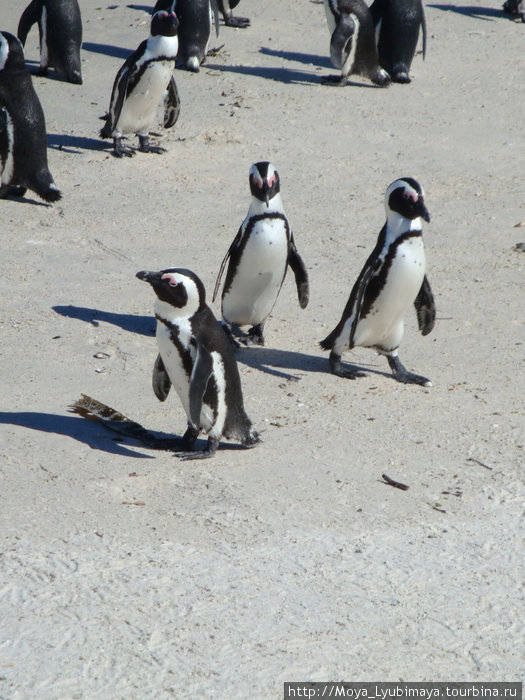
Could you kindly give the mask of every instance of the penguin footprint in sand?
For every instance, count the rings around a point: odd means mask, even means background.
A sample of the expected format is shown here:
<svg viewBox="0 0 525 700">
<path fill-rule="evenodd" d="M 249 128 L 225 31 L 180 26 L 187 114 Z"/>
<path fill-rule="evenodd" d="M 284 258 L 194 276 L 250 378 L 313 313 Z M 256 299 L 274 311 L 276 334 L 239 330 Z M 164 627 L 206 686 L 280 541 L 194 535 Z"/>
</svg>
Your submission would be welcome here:
<svg viewBox="0 0 525 700">
<path fill-rule="evenodd" d="M 158 399 L 164 402 L 173 384 L 187 415 L 187 429 L 182 440 L 183 453 L 175 453 L 185 460 L 211 457 L 215 452 L 222 437 L 238 440 L 247 447 L 253 447 L 260 439 L 244 409 L 240 378 L 231 342 L 205 302 L 205 290 L 202 281 L 191 271 L 179 268 L 171 268 L 157 272 L 143 271 L 136 273 L 138 278 L 151 284 L 157 297 L 155 301 L 155 314 L 157 321 L 156 335 L 160 353 L 155 363 L 153 373 L 153 390 Z M 195 441 L 202 430 L 208 434 L 208 444 L 204 450 L 192 452 Z"/>
<path fill-rule="evenodd" d="M 33 86 L 31 76 L 25 65 L 23 49 L 19 40 L 13 35 L 7 32 L 0 32 L 0 199 L 9 196 L 23 196 L 29 188 L 47 202 L 55 202 L 61 198 L 61 194 L 54 182 L 48 168 L 47 155 L 47 138 L 44 114 L 37 94 Z"/>
<path fill-rule="evenodd" d="M 386 356 L 395 379 L 401 382 L 432 386 L 430 379 L 408 372 L 399 360 L 398 349 L 404 333 L 404 316 L 409 307 L 414 303 L 417 313 L 419 329 L 424 336 L 430 333 L 435 324 L 435 307 L 431 288 L 425 273 L 426 262 L 422 236 L 421 220 L 430 221 L 421 186 L 413 178 L 401 178 L 392 183 L 386 191 L 385 200 L 387 220 L 380 233 L 375 247 L 355 283 L 338 325 L 320 344 L 324 350 L 330 350 L 330 364 L 332 372 L 339 376 L 353 379 L 364 374 L 354 368 L 342 366 L 341 353 L 357 346 L 374 348 L 377 352 Z"/>
<path fill-rule="evenodd" d="M 228 329 L 241 337 L 246 344 L 264 345 L 263 327 L 276 302 L 289 265 L 294 271 L 300 307 L 304 309 L 308 305 L 309 295 L 308 275 L 304 264 L 296 249 L 292 231 L 282 205 L 279 174 L 270 162 L 259 162 L 252 165 L 248 175 L 252 199 L 248 213 L 228 251 L 220 267 L 213 295 L 215 301 L 225 266 L 229 262 L 222 294 L 222 317 Z M 251 325 L 247 336 L 242 337 L 239 326 Z"/>
<path fill-rule="evenodd" d="M 160 153 L 167 150 L 158 146 L 152 146 L 149 141 L 149 133 L 155 119 L 158 106 L 163 96 L 165 101 L 164 128 L 170 128 L 176 123 L 180 110 L 180 100 L 173 75 L 178 47 L 178 20 L 173 12 L 159 11 L 154 14 L 151 22 L 150 35 L 125 62 L 118 72 L 113 87 L 109 110 L 105 118 L 106 122 L 100 133 L 101 138 L 113 138 L 114 146 L 114 155 L 118 157 L 134 155 L 134 149 L 122 146 L 122 139 L 125 134 L 137 134 L 139 138 L 139 152 Z"/>
</svg>

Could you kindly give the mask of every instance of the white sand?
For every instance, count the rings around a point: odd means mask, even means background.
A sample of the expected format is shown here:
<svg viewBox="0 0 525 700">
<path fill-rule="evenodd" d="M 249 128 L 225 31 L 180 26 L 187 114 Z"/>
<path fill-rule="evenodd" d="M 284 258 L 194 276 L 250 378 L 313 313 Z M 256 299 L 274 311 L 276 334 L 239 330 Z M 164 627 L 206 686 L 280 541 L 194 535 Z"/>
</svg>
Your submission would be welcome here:
<svg viewBox="0 0 525 700">
<path fill-rule="evenodd" d="M 10 700 L 60 698 L 281 698 L 284 680 L 521 680 L 524 674 L 523 557 L 524 372 L 524 255 L 513 248 L 525 238 L 524 180 L 525 28 L 500 14 L 500 2 L 427 7 L 428 58 L 414 57 L 412 85 L 375 89 L 364 79 L 342 89 L 320 85 L 321 76 L 329 74 L 329 37 L 321 3 L 243 0 L 236 11 L 253 19 L 249 30 L 222 29 L 210 46 L 226 45 L 197 76 L 180 70 L 176 76 L 183 104 L 179 123 L 161 138 L 169 153 L 116 160 L 98 136 L 118 66 L 149 32 L 147 11 L 81 0 L 84 27 L 83 86 L 70 85 L 51 75 L 33 80 L 47 115 L 50 167 L 64 200 L 47 208 L 31 192 L 23 202 L 2 201 L 2 431 L 0 489 L 2 546 L 0 592 L 0 697 Z M 86 392 L 152 429 L 181 434 L 186 421 L 176 396 L 160 405 L 149 384 L 157 346 L 151 334 L 153 293 L 133 276 L 139 270 L 184 265 L 201 275 L 210 296 L 221 260 L 249 207 L 248 171 L 252 161 L 270 158 L 280 170 L 283 200 L 311 279 L 311 303 L 301 312 L 291 274 L 266 327 L 266 348 L 239 354 L 246 408 L 265 442 L 250 452 L 222 447 L 212 461 L 186 463 L 131 442 L 119 445 L 103 427 L 68 413 L 67 405 Z M 429 274 L 437 301 L 438 321 L 432 335 L 422 338 L 411 313 L 399 355 L 407 367 L 434 380 L 430 390 L 395 383 L 384 359 L 365 349 L 346 355 L 369 372 L 354 383 L 332 376 L 318 342 L 337 323 L 350 290 L 384 222 L 383 194 L 390 181 L 409 174 L 424 186 L 432 221 L 424 229 Z M 14 32 L 27 0 L 16 0 L 1 8 L 2 29 Z M 380 483 L 382 472 L 411 486 L 406 493 Z M 28 40 L 27 59 L 38 60 L 36 26 Z"/>
</svg>

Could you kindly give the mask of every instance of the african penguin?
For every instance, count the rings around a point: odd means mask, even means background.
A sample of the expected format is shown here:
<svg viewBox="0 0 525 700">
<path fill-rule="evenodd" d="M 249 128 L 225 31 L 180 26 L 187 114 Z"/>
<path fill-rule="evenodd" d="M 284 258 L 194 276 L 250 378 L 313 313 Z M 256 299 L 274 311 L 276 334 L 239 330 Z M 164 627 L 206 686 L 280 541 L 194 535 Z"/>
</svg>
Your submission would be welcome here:
<svg viewBox="0 0 525 700">
<path fill-rule="evenodd" d="M 372 16 L 364 0 L 324 0 L 325 9 L 329 30 L 331 35 L 330 46 L 330 56 L 333 67 L 341 70 L 341 77 L 331 76 L 325 77 L 324 82 L 334 82 L 341 86 L 346 85 L 350 75 L 355 74 L 367 77 L 378 86 L 385 87 L 390 83 L 390 75 L 379 66 Z"/>
<path fill-rule="evenodd" d="M 421 186 L 412 178 L 405 177 L 397 180 L 388 187 L 385 198 L 387 220 L 380 233 L 376 245 L 354 285 L 338 325 L 320 344 L 324 350 L 331 350 L 330 359 L 331 370 L 336 375 L 352 379 L 364 374 L 354 368 L 342 366 L 341 355 L 343 351 L 358 346 L 374 348 L 380 354 L 386 355 L 395 379 L 404 383 L 414 383 L 426 386 L 433 385 L 427 378 L 408 372 L 401 363 L 398 356 L 398 349 L 404 333 L 404 314 L 413 303 L 416 307 L 419 329 L 424 336 L 430 333 L 435 324 L 435 307 L 431 288 L 425 273 L 426 262 L 422 236 L 422 219 L 428 222 L 430 218 Z"/>
<path fill-rule="evenodd" d="M 215 25 L 217 36 L 219 31 L 219 23 L 217 0 L 177 0 L 175 8 L 179 23 L 178 36 L 179 44 L 177 58 L 177 65 L 181 65 L 190 71 L 199 72 L 201 66 L 205 61 L 213 22 Z M 153 12 L 170 8 L 173 0 L 158 0 Z"/>
<path fill-rule="evenodd" d="M 249 182 L 252 198 L 248 213 L 221 264 L 214 291 L 213 300 L 215 300 L 226 263 L 229 262 L 222 294 L 222 316 L 228 330 L 240 335 L 239 326 L 251 324 L 248 334 L 242 338 L 244 343 L 264 345 L 263 328 L 266 320 L 275 305 L 289 265 L 294 271 L 300 307 L 304 309 L 307 305 L 309 297 L 308 275 L 304 264 L 296 249 L 293 234 L 282 205 L 279 174 L 270 162 L 257 162 L 250 167 Z"/>
<path fill-rule="evenodd" d="M 371 13 L 375 26 L 377 47 L 380 65 L 389 72 L 393 81 L 399 83 L 411 83 L 409 72 L 418 41 L 420 27 L 422 28 L 423 42 L 423 59 L 426 52 L 426 27 L 424 11 L 422 0 L 374 0 L 370 8 Z"/>
<path fill-rule="evenodd" d="M 515 17 L 520 17 L 522 22 L 525 23 L 525 0 L 506 0 L 503 6 L 503 11 Z"/>
<path fill-rule="evenodd" d="M 17 32 L 18 36 L 23 46 L 32 26 L 38 22 L 40 41 L 40 62 L 39 75 L 45 76 L 49 66 L 54 67 L 61 76 L 70 83 L 82 84 L 80 51 L 82 40 L 82 23 L 80 10 L 77 0 L 32 0 L 23 13 L 20 19 Z"/>
<path fill-rule="evenodd" d="M 226 26 L 238 28 L 247 28 L 250 24 L 250 19 L 245 17 L 233 16 L 233 10 L 238 4 L 240 0 L 218 0 L 220 10 Z"/>
<path fill-rule="evenodd" d="M 15 36 L 7 32 L 0 32 L 0 114 L 0 199 L 9 195 L 22 197 L 27 189 L 31 189 L 47 202 L 55 202 L 61 198 L 61 194 L 54 182 L 48 168 L 47 155 L 47 138 L 44 114 L 29 72 L 26 67 L 22 45 Z"/>
<path fill-rule="evenodd" d="M 180 110 L 180 100 L 173 75 L 178 46 L 177 30 L 179 21 L 173 12 L 159 11 L 152 16 L 149 38 L 141 43 L 134 53 L 129 56 L 116 75 L 112 91 L 109 110 L 105 117 L 106 122 L 100 133 L 101 138 L 113 138 L 114 146 L 114 155 L 118 157 L 134 155 L 134 149 L 122 146 L 122 139 L 125 134 L 137 134 L 139 138 L 139 152 L 160 153 L 167 149 L 149 143 L 149 132 L 154 122 L 159 102 L 164 96 L 164 128 L 170 128 L 176 123 Z"/>
<path fill-rule="evenodd" d="M 248 448 L 254 446 L 260 439 L 244 409 L 240 378 L 231 343 L 206 303 L 204 285 L 197 275 L 187 269 L 171 268 L 159 272 L 143 271 L 136 273 L 138 278 L 151 284 L 157 296 L 155 303 L 155 314 L 157 321 L 156 335 L 160 354 L 155 363 L 153 373 L 153 390 L 160 402 L 165 400 L 172 384 L 178 394 L 186 413 L 188 426 L 183 439 L 183 453 L 176 453 L 184 459 L 193 459 L 211 457 L 217 449 L 221 438 L 236 439 Z M 201 430 L 208 434 L 208 442 L 206 448 L 200 451 L 191 451 Z"/>
</svg>

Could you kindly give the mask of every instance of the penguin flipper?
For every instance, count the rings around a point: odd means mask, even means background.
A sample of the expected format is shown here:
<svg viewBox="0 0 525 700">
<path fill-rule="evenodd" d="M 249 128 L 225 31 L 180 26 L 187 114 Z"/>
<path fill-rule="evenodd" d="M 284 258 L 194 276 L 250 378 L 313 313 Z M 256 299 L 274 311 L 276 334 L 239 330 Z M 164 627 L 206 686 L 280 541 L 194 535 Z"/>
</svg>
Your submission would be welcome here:
<svg viewBox="0 0 525 700">
<path fill-rule="evenodd" d="M 352 45 L 352 39 L 355 32 L 355 24 L 352 18 L 348 15 L 340 13 L 337 24 L 331 37 L 330 46 L 330 56 L 332 64 L 336 69 L 342 69 L 350 53 Z"/>
<path fill-rule="evenodd" d="M 213 359 L 211 353 L 206 349 L 202 343 L 198 343 L 195 363 L 191 374 L 189 391 L 190 419 L 194 427 L 198 429 L 200 425 L 200 417 L 202 409 L 203 397 L 213 369 Z"/>
<path fill-rule="evenodd" d="M 427 335 L 431 332 L 435 325 L 436 311 L 434 297 L 427 276 L 425 275 L 422 285 L 414 302 L 416 310 L 418 322 L 418 326 L 423 336 Z"/>
<path fill-rule="evenodd" d="M 106 123 L 100 132 L 101 138 L 108 138 L 112 136 L 118 122 L 125 99 L 126 99 L 130 77 L 130 60 L 133 55 L 126 60 L 117 73 L 112 90 L 110 102 L 110 107 L 106 116 Z"/>
<path fill-rule="evenodd" d="M 174 126 L 179 117 L 181 104 L 179 95 L 174 77 L 172 76 L 168 85 L 164 100 L 164 117 L 163 124 L 164 128 L 170 128 Z"/>
<path fill-rule="evenodd" d="M 296 248 L 292 233 L 288 254 L 288 264 L 294 272 L 300 306 L 303 310 L 308 305 L 309 297 L 309 286 L 307 270 L 305 265 Z"/>
<path fill-rule="evenodd" d="M 217 0 L 211 0 L 211 7 L 213 12 L 215 28 L 217 38 L 219 35 L 219 8 Z"/>
<path fill-rule="evenodd" d="M 159 354 L 156 359 L 153 370 L 152 379 L 152 384 L 155 395 L 161 402 L 165 401 L 169 393 L 171 386 L 171 381 L 165 368 L 161 355 Z"/>
<path fill-rule="evenodd" d="M 239 245 L 242 238 L 243 230 L 242 225 L 237 234 L 229 248 L 221 264 L 215 285 L 212 300 L 214 303 L 219 289 L 222 276 L 227 263 L 232 253 Z"/>
<path fill-rule="evenodd" d="M 422 55 L 424 61 L 426 54 L 427 35 L 426 26 L 426 21 L 423 2 L 421 4 L 421 16 L 422 38 Z"/>
<path fill-rule="evenodd" d="M 17 36 L 24 47 L 29 32 L 34 24 L 38 22 L 42 12 L 43 0 L 32 0 L 32 1 L 23 12 L 19 21 L 17 32 Z"/>
</svg>

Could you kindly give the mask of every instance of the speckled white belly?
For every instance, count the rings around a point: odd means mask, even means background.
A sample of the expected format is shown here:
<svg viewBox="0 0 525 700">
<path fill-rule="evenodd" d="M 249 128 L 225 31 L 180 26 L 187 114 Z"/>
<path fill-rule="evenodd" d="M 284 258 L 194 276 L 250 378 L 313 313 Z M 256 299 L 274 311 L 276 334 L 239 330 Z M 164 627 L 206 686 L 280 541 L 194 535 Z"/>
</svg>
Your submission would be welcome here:
<svg viewBox="0 0 525 700">
<path fill-rule="evenodd" d="M 153 125 L 156 116 L 157 108 L 172 76 L 174 65 L 173 61 L 156 61 L 148 64 L 138 84 L 124 102 L 116 127 L 121 134 L 132 133 L 142 133 L 147 134 Z"/>
<path fill-rule="evenodd" d="M 236 323 L 241 325 L 262 323 L 271 312 L 277 299 L 287 266 L 288 246 L 285 226 L 282 218 L 265 219 L 256 223 L 245 246 L 235 277 L 229 290 L 223 297 L 222 306 L 223 317 L 230 323 Z"/>
</svg>

